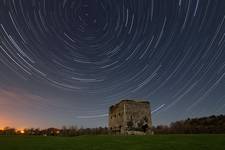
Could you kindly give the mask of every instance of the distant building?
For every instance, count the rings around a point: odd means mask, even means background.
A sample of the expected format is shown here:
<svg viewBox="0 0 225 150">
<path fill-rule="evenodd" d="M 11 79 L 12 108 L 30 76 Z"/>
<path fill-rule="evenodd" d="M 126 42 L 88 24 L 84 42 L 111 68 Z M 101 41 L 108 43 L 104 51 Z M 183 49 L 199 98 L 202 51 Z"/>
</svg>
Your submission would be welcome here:
<svg viewBox="0 0 225 150">
<path fill-rule="evenodd" d="M 150 133 L 151 135 L 151 129 L 152 125 L 150 109 L 150 103 L 147 101 L 127 100 L 123 100 L 118 103 L 114 105 L 112 105 L 109 109 L 109 128 L 112 133 L 131 134 L 146 134 Z"/>
</svg>

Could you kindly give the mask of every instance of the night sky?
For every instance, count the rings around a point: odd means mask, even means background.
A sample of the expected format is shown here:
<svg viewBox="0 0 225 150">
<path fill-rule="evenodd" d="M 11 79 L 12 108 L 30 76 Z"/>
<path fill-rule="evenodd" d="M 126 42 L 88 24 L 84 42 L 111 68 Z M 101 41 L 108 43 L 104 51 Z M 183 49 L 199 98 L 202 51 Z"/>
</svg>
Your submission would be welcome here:
<svg viewBox="0 0 225 150">
<path fill-rule="evenodd" d="M 123 99 L 142 99 L 150 101 L 151 105 L 154 125 L 165 124 L 190 117 L 197 117 L 225 113 L 225 0 L 219 0 L 0 0 L 0 127 L 8 126 L 20 128 L 29 127 L 61 127 L 65 125 L 75 125 L 87 127 L 106 126 L 108 121 L 107 115 L 109 106 Z"/>
</svg>

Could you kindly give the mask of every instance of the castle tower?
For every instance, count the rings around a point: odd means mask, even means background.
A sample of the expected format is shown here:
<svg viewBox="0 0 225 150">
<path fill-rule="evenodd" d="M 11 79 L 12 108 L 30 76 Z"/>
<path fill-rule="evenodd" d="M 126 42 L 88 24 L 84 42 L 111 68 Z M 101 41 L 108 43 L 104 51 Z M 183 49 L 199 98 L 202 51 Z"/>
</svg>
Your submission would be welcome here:
<svg viewBox="0 0 225 150">
<path fill-rule="evenodd" d="M 147 101 L 127 100 L 123 100 L 118 103 L 114 105 L 109 108 L 109 128 L 113 133 L 132 134 L 144 134 L 151 133 L 151 129 L 152 125 L 150 109 L 150 103 Z"/>
</svg>

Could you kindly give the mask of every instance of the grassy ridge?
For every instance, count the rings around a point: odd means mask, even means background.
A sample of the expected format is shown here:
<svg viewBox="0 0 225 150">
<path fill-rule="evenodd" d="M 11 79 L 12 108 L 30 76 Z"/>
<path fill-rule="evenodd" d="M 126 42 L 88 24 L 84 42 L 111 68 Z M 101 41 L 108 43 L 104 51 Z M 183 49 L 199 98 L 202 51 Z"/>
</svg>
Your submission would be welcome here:
<svg viewBox="0 0 225 150">
<path fill-rule="evenodd" d="M 152 136 L 89 136 L 67 137 L 39 137 L 35 136 L 31 137 L 20 136 L 8 137 L 3 137 L 5 136 L 0 137 L 0 150 L 126 150 L 124 149 L 131 150 L 190 150 L 225 150 L 225 135 L 156 135 Z"/>
</svg>

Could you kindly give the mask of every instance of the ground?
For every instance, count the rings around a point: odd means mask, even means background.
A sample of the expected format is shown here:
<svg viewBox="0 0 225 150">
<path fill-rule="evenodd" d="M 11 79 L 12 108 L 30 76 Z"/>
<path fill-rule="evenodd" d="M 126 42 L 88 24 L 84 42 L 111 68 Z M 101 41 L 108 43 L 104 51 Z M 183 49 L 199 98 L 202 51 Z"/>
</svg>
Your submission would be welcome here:
<svg viewBox="0 0 225 150">
<path fill-rule="evenodd" d="M 143 136 L 89 136 L 67 137 L 44 137 L 40 136 L 40 137 L 35 136 L 31 137 L 32 136 L 0 136 L 0 150 L 126 150 L 124 149 L 131 150 L 191 150 L 225 150 L 225 135 L 210 135 L 204 134 L 206 135 L 165 135 Z"/>
</svg>

